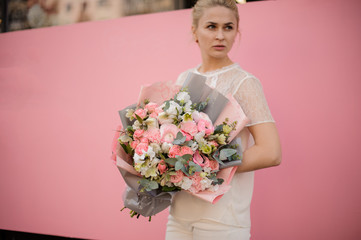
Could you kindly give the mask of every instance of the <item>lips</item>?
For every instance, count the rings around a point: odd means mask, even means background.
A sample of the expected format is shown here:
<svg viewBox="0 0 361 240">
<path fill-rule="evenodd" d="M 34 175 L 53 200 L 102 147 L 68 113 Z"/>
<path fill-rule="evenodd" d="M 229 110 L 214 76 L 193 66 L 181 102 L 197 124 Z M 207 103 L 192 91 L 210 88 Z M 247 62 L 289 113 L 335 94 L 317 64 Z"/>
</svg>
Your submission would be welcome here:
<svg viewBox="0 0 361 240">
<path fill-rule="evenodd" d="M 213 48 L 217 50 L 221 50 L 225 49 L 225 45 L 214 45 Z"/>
</svg>

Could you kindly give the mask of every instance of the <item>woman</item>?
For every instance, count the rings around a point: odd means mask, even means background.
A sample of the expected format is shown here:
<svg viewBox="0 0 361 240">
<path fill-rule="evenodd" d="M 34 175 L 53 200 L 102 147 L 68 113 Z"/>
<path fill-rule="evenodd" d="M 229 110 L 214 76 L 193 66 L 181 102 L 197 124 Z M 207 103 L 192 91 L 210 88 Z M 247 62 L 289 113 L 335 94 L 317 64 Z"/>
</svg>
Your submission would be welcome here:
<svg viewBox="0 0 361 240">
<path fill-rule="evenodd" d="M 247 116 L 252 121 L 238 135 L 246 145 L 242 163 L 238 168 L 231 183 L 232 188 L 215 205 L 199 199 L 183 191 L 177 193 L 171 206 L 166 235 L 166 240 L 181 239 L 209 240 L 214 239 L 239 239 L 244 240 L 250 238 L 250 209 L 253 187 L 254 170 L 279 165 L 281 161 L 281 149 L 277 130 L 264 96 L 261 84 L 257 78 L 244 70 L 230 59 L 228 54 L 238 33 L 239 18 L 237 5 L 234 0 L 198 0 L 192 11 L 193 22 L 192 27 L 193 36 L 200 49 L 202 60 L 202 64 L 181 74 L 176 83 L 182 85 L 188 73 L 193 72 L 207 76 L 206 83 L 226 95 L 231 92 L 241 106 Z"/>
</svg>

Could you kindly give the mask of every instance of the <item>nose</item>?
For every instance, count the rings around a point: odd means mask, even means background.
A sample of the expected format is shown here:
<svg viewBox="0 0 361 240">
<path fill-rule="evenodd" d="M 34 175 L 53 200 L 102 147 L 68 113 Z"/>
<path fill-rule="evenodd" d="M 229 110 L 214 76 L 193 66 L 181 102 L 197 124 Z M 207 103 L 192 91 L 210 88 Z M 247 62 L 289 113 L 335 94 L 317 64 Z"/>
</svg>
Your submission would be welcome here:
<svg viewBox="0 0 361 240">
<path fill-rule="evenodd" d="M 217 31 L 216 38 L 218 40 L 223 40 L 224 38 L 223 28 L 222 30 L 221 28 Z"/>
</svg>

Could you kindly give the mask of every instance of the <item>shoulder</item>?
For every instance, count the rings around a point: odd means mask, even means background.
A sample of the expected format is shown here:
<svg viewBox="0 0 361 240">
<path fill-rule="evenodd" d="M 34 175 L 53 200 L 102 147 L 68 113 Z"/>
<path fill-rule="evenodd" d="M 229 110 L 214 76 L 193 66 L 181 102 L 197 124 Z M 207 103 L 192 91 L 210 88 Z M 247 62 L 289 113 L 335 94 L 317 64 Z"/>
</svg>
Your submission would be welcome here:
<svg viewBox="0 0 361 240">
<path fill-rule="evenodd" d="M 182 86 L 187 76 L 190 72 L 194 72 L 196 68 L 193 68 L 189 69 L 179 74 L 178 79 L 177 77 L 176 85 L 178 85 Z"/>
<path fill-rule="evenodd" d="M 255 79 L 259 80 L 258 79 L 255 75 L 248 71 L 247 71 L 239 66 L 238 64 L 237 66 L 234 70 L 234 73 L 237 77 L 237 81 L 240 83 L 248 79 Z"/>
<path fill-rule="evenodd" d="M 238 65 L 237 67 L 233 69 L 232 75 L 233 75 L 234 82 L 233 87 L 234 85 L 234 93 L 243 88 L 247 88 L 251 86 L 263 87 L 261 85 L 260 79 L 250 72 L 245 70 Z"/>
</svg>

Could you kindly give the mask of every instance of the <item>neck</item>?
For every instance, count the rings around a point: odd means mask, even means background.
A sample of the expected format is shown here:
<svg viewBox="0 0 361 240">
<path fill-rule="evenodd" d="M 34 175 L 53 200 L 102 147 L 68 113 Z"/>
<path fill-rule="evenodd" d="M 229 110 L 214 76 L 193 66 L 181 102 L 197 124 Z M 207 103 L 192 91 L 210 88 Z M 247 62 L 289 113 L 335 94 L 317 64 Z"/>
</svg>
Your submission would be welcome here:
<svg viewBox="0 0 361 240">
<path fill-rule="evenodd" d="M 198 71 L 203 73 L 206 72 L 213 71 L 229 65 L 233 64 L 233 61 L 227 56 L 226 58 L 218 59 L 207 59 L 203 58 L 202 64 L 199 68 Z"/>
</svg>

